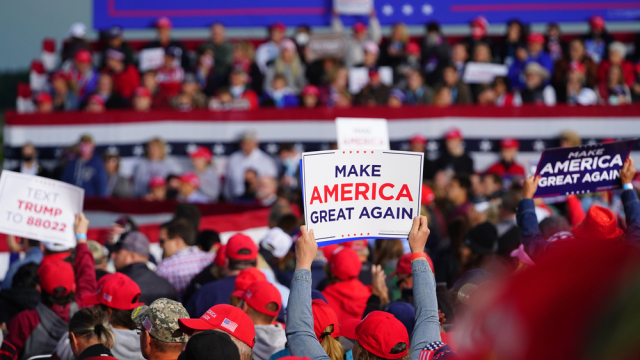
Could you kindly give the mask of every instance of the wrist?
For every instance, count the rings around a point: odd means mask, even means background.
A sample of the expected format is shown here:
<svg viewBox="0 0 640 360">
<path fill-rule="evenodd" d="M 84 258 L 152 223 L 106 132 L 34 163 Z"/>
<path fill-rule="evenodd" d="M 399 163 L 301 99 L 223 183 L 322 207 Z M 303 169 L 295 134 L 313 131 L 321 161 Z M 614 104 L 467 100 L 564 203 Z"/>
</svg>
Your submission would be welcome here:
<svg viewBox="0 0 640 360">
<path fill-rule="evenodd" d="M 623 184 L 622 189 L 625 190 L 633 190 L 633 186 L 631 182 L 627 182 L 629 183 Z"/>
<path fill-rule="evenodd" d="M 78 233 L 77 235 L 76 233 L 76 238 L 79 243 L 82 243 L 87 241 L 87 235 L 84 233 Z"/>
<path fill-rule="evenodd" d="M 419 259 L 427 259 L 427 255 L 425 252 L 421 251 L 422 252 L 415 252 L 412 254 L 411 261 L 413 261 Z"/>
</svg>

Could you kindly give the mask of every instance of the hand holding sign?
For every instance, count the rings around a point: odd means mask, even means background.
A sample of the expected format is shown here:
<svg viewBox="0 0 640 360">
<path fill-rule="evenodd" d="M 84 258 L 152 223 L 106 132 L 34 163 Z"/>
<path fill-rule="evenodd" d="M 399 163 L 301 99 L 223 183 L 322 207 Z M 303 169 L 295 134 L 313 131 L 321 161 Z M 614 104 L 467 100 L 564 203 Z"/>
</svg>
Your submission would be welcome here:
<svg viewBox="0 0 640 360">
<path fill-rule="evenodd" d="M 412 254 L 423 252 L 429 235 L 431 230 L 428 227 L 428 220 L 426 216 L 418 216 L 414 218 L 413 223 L 408 239 L 409 245 L 411 249 Z"/>
<path fill-rule="evenodd" d="M 634 178 L 636 173 L 635 164 L 634 160 L 630 157 L 625 161 L 625 163 L 620 173 L 621 183 L 623 186 L 632 183 L 633 179 Z"/>
<path fill-rule="evenodd" d="M 532 199 L 534 196 L 537 190 L 539 181 L 540 181 L 541 176 L 531 175 L 525 180 L 524 185 L 524 198 L 528 199 Z"/>
<path fill-rule="evenodd" d="M 296 270 L 300 269 L 304 269 L 311 270 L 312 263 L 316 256 L 318 246 L 314 235 L 313 230 L 307 231 L 307 227 L 304 225 L 300 226 L 301 235 L 296 243 Z"/>
<path fill-rule="evenodd" d="M 74 227 L 76 235 L 81 234 L 82 234 L 86 235 L 88 230 L 89 220 L 85 217 L 84 213 L 81 213 L 76 215 Z M 77 238 L 78 243 L 86 243 L 87 239 L 85 238 Z"/>
</svg>

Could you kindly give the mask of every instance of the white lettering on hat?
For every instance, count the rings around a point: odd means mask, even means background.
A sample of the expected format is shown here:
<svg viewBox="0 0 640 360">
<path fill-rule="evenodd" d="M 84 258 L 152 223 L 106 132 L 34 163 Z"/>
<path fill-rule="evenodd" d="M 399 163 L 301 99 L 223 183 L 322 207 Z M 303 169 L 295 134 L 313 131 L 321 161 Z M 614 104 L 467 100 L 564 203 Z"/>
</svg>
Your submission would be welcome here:
<svg viewBox="0 0 640 360">
<path fill-rule="evenodd" d="M 112 300 L 112 296 L 106 293 L 104 294 L 103 295 L 103 299 L 107 301 L 107 302 L 111 302 Z"/>
<path fill-rule="evenodd" d="M 144 322 L 143 320 L 143 325 L 147 331 L 151 331 L 153 327 L 153 326 L 149 320 L 148 318 L 145 318 Z"/>
<path fill-rule="evenodd" d="M 216 313 L 209 309 L 209 310 L 206 311 L 206 314 L 208 314 L 212 316 L 214 318 L 216 318 L 217 314 L 216 316 Z"/>
</svg>

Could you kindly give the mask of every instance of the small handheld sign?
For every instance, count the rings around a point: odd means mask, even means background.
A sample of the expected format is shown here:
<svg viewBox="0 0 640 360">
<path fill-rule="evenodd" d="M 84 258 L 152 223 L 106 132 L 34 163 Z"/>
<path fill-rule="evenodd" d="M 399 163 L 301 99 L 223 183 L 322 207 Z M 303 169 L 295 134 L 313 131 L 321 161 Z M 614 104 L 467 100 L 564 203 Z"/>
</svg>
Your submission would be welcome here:
<svg viewBox="0 0 640 360">
<path fill-rule="evenodd" d="M 75 246 L 76 242 L 74 230 L 75 215 L 81 213 L 83 208 L 84 192 L 82 188 L 52 179 L 3 170 L 0 179 L 0 232 L 30 239 Z"/>
<path fill-rule="evenodd" d="M 423 174 L 423 153 L 382 150 L 337 150 L 302 153 L 301 172 L 305 217 L 307 228 L 313 230 L 319 246 L 358 239 L 377 238 L 407 238 L 411 228 L 413 218 L 420 214 L 420 204 Z"/>
<path fill-rule="evenodd" d="M 544 197 L 586 193 L 611 190 L 620 187 L 620 171 L 630 152 L 636 140 L 629 140 L 616 142 L 578 146 L 579 147 L 549 149 L 544 151 L 537 168 L 536 175 L 541 177 L 535 197 Z"/>
<path fill-rule="evenodd" d="M 390 149 L 387 123 L 386 119 L 360 118 L 336 118 L 337 140 L 338 149 L 343 150 L 386 150 Z"/>
</svg>

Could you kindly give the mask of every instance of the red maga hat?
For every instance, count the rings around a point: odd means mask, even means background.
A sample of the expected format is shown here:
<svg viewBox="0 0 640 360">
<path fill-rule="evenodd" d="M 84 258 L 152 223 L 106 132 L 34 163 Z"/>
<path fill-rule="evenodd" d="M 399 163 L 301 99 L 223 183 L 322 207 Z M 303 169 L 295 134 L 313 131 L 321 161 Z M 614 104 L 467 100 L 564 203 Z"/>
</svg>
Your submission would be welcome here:
<svg viewBox="0 0 640 360">
<path fill-rule="evenodd" d="M 235 260 L 256 260 L 258 253 L 258 249 L 256 245 L 252 239 L 248 236 L 241 233 L 237 233 L 228 240 L 225 253 L 227 258 Z"/>
<path fill-rule="evenodd" d="M 97 94 L 94 94 L 90 96 L 87 101 L 88 103 L 93 102 L 98 103 L 104 106 L 105 105 L 105 101 L 103 97 Z"/>
<path fill-rule="evenodd" d="M 390 276 L 392 277 L 396 275 L 410 275 L 412 272 L 411 263 L 412 253 L 408 253 L 401 256 L 398 261 L 396 269 Z M 431 258 L 427 254 L 427 260 L 432 272 L 434 271 L 434 267 Z"/>
<path fill-rule="evenodd" d="M 285 31 L 286 29 L 286 27 L 284 23 L 280 22 L 275 22 L 277 23 L 272 24 L 271 28 L 272 30 L 276 30 Z"/>
<path fill-rule="evenodd" d="M 149 90 L 145 87 L 139 87 L 135 89 L 134 95 L 140 97 L 146 97 L 151 98 L 151 94 Z"/>
<path fill-rule="evenodd" d="M 339 279 L 345 281 L 359 276 L 362 265 L 360 258 L 356 251 L 348 247 L 342 247 L 334 251 L 329 261 L 330 267 L 333 274 Z"/>
<path fill-rule="evenodd" d="M 319 90 L 316 86 L 312 85 L 306 85 L 302 90 L 302 95 L 304 96 L 308 95 L 319 96 Z"/>
<path fill-rule="evenodd" d="M 453 128 L 451 129 L 445 133 L 445 136 L 444 136 L 446 140 L 458 139 L 462 139 L 462 135 L 459 129 L 457 128 Z"/>
<path fill-rule="evenodd" d="M 200 183 L 199 177 L 194 173 L 190 172 L 188 172 L 179 177 L 180 181 L 184 183 L 187 183 L 195 187 L 199 187 Z"/>
<path fill-rule="evenodd" d="M 38 270 L 38 274 L 40 278 L 40 285 L 43 291 L 49 294 L 53 294 L 55 289 L 62 286 L 66 291 L 60 295 L 66 295 L 72 292 L 75 292 L 76 288 L 75 277 L 73 267 L 68 263 L 58 259 L 53 259 L 42 264 Z"/>
<path fill-rule="evenodd" d="M 164 177 L 160 176 L 156 176 L 152 177 L 148 184 L 149 188 L 154 188 L 159 187 L 166 186 L 166 181 Z"/>
<path fill-rule="evenodd" d="M 282 296 L 276 287 L 267 281 L 263 280 L 256 281 L 249 285 L 242 298 L 251 308 L 263 314 L 270 316 L 277 316 L 282 306 Z M 271 303 L 277 303 L 277 310 L 270 310 L 266 307 Z"/>
<path fill-rule="evenodd" d="M 172 23 L 170 19 L 166 17 L 160 17 L 160 18 L 156 20 L 156 27 L 159 28 L 172 28 Z"/>
<path fill-rule="evenodd" d="M 197 149 L 189 154 L 190 158 L 203 158 L 207 160 L 207 161 L 211 161 L 212 159 L 212 153 L 207 148 L 202 146 L 198 146 Z"/>
<path fill-rule="evenodd" d="M 624 233 L 624 231 L 617 227 L 617 221 L 615 216 L 612 211 L 606 208 L 598 206 L 592 206 L 587 213 L 583 221 L 575 227 L 572 232 L 576 238 L 599 240 L 606 240 L 620 238 Z"/>
<path fill-rule="evenodd" d="M 220 245 L 214 259 L 214 264 L 219 267 L 224 267 L 224 265 L 226 258 L 226 245 Z"/>
<path fill-rule="evenodd" d="M 577 61 L 572 61 L 570 64 L 570 71 L 577 71 L 584 74 L 586 72 L 585 68 L 583 64 Z"/>
<path fill-rule="evenodd" d="M 329 325 L 334 325 L 333 332 L 329 335 L 335 338 L 340 336 L 339 324 L 337 316 L 335 312 L 326 302 L 321 299 L 312 300 L 312 311 L 314 322 L 314 331 L 317 338 L 320 342 L 322 341 L 325 330 Z"/>
<path fill-rule="evenodd" d="M 74 57 L 75 61 L 81 63 L 89 63 L 92 61 L 92 57 L 91 53 L 87 50 L 86 49 L 82 49 L 78 51 L 77 51 Z"/>
<path fill-rule="evenodd" d="M 367 30 L 367 26 L 362 22 L 356 22 L 353 26 L 353 31 L 356 32 L 363 32 Z"/>
<path fill-rule="evenodd" d="M 39 93 L 38 93 L 35 99 L 36 103 L 52 103 L 53 101 L 52 97 L 49 93 L 45 92 L 41 92 Z"/>
<path fill-rule="evenodd" d="M 141 292 L 138 285 L 126 275 L 117 272 L 112 274 L 108 274 L 102 277 L 98 283 L 98 289 L 97 293 L 83 296 L 82 301 L 88 305 L 95 305 L 102 304 L 114 309 L 123 310 L 131 310 L 145 304 L 138 302 Z"/>
<path fill-rule="evenodd" d="M 410 140 L 409 138 L 409 143 L 414 144 L 412 143 L 417 143 L 426 144 L 428 141 L 425 137 L 419 134 L 415 134 Z"/>
<path fill-rule="evenodd" d="M 424 184 L 422 186 L 421 200 L 421 204 L 426 206 L 433 202 L 435 199 L 435 195 L 432 189 L 428 186 Z"/>
<path fill-rule="evenodd" d="M 343 336 L 353 340 L 357 340 L 360 345 L 373 354 L 384 359 L 399 359 L 405 356 L 409 348 L 409 336 L 405 326 L 397 319 L 392 314 L 380 311 L 373 311 L 366 316 L 362 321 L 352 319 L 346 321 L 341 324 L 340 331 Z M 402 352 L 395 354 L 391 353 L 392 348 L 399 343 L 406 343 L 406 349 Z"/>
<path fill-rule="evenodd" d="M 420 52 L 420 48 L 418 44 L 414 42 L 409 42 L 406 46 L 406 53 L 411 54 L 419 54 Z"/>
<path fill-rule="evenodd" d="M 235 279 L 235 287 L 232 296 L 240 298 L 243 298 L 246 291 L 250 286 L 253 283 L 257 281 L 267 281 L 266 277 L 263 272 L 258 269 L 253 267 L 242 270 Z"/>
<path fill-rule="evenodd" d="M 518 140 L 513 138 L 504 138 L 506 139 L 502 139 L 500 145 L 502 149 L 519 148 L 519 144 L 520 145 Z"/>
<path fill-rule="evenodd" d="M 255 343 L 255 330 L 254 325 L 251 319 L 245 312 L 238 308 L 227 304 L 220 304 L 212 307 L 208 310 L 198 319 L 179 319 L 179 325 L 181 330 L 185 333 L 190 336 L 196 331 L 213 330 L 218 329 L 226 332 L 230 335 L 238 339 L 253 348 Z"/>
<path fill-rule="evenodd" d="M 537 32 L 533 32 L 529 34 L 527 38 L 527 41 L 531 43 L 544 43 L 545 41 L 545 39 L 543 35 Z"/>
<path fill-rule="evenodd" d="M 605 25 L 605 21 L 603 17 L 599 15 L 595 15 L 591 17 L 589 22 L 591 27 L 592 27 L 595 29 L 601 30 L 604 29 Z"/>
</svg>

